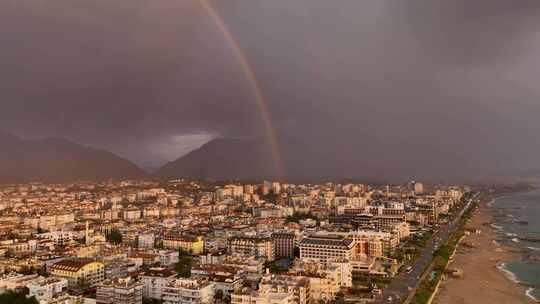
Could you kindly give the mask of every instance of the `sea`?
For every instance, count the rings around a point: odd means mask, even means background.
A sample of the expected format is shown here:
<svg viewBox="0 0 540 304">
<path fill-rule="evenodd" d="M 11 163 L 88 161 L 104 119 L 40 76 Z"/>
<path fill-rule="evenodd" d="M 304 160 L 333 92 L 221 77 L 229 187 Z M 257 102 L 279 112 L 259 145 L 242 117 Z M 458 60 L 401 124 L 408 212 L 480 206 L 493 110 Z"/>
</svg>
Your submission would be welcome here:
<svg viewBox="0 0 540 304">
<path fill-rule="evenodd" d="M 491 226 L 499 230 L 503 236 L 501 242 L 521 249 L 525 252 L 523 259 L 519 261 L 510 261 L 501 264 L 499 268 L 511 279 L 517 283 L 524 285 L 527 289 L 526 293 L 532 300 L 540 301 L 540 190 L 514 194 L 499 198 L 492 202 L 491 207 L 494 213 L 494 222 Z"/>
</svg>

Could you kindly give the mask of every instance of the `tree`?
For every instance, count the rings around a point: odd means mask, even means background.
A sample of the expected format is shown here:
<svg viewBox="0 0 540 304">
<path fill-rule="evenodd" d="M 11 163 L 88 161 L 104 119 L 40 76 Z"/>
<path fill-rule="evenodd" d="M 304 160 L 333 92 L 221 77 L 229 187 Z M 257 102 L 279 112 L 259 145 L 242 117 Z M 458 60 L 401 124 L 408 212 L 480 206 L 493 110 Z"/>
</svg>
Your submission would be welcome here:
<svg viewBox="0 0 540 304">
<path fill-rule="evenodd" d="M 332 303 L 335 304 L 343 304 L 345 303 L 344 296 L 343 292 L 339 291 L 341 292 L 336 293 L 335 298 L 334 302 L 333 300 Z"/>
<path fill-rule="evenodd" d="M 77 287 L 80 288 L 78 289 L 84 292 L 85 291 L 89 288 L 90 288 L 90 284 L 88 282 L 85 278 L 81 278 L 77 283 Z"/>
<path fill-rule="evenodd" d="M 179 257 L 182 257 L 191 256 L 189 252 L 188 252 L 182 248 L 179 248 Z"/>
<path fill-rule="evenodd" d="M 223 296 L 223 291 L 220 289 L 219 289 L 215 292 L 214 297 L 214 299 L 220 301 L 222 300 L 224 295 Z"/>
<path fill-rule="evenodd" d="M 143 299 L 142 303 L 145 304 L 161 304 L 162 302 L 161 300 L 149 298 L 143 297 Z"/>
<path fill-rule="evenodd" d="M 122 243 L 123 236 L 122 235 L 118 229 L 112 229 L 110 233 L 106 235 L 106 237 L 107 241 L 113 244 L 117 245 L 121 243 Z"/>
<path fill-rule="evenodd" d="M 1 294 L 0 295 L 0 304 L 38 304 L 38 301 L 34 298 L 36 297 L 27 298 L 24 292 L 15 292 L 9 291 L 9 292 Z"/>
<path fill-rule="evenodd" d="M 179 261 L 175 266 L 175 271 L 180 275 L 178 276 L 184 277 L 186 278 L 191 276 L 191 269 L 193 265 L 193 260 L 191 256 L 191 255 L 181 248 L 179 250 Z"/>
</svg>

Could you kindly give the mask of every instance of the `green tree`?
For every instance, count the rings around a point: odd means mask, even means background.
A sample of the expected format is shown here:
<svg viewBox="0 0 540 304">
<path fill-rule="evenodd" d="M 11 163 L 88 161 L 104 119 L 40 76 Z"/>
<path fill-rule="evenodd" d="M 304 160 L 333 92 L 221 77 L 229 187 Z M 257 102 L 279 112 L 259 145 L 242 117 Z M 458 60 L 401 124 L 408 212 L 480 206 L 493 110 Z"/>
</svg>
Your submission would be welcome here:
<svg viewBox="0 0 540 304">
<path fill-rule="evenodd" d="M 118 229 L 112 229 L 111 232 L 106 235 L 106 237 L 107 241 L 113 244 L 117 245 L 121 243 L 122 243 L 123 236 L 122 235 Z"/>
<path fill-rule="evenodd" d="M 147 298 L 143 297 L 143 299 L 142 303 L 145 304 L 161 304 L 162 302 L 162 301 L 157 299 Z"/>
<path fill-rule="evenodd" d="M 184 277 L 186 278 L 191 276 L 191 269 L 193 265 L 193 259 L 191 255 L 187 252 L 181 248 L 179 250 L 179 261 L 175 266 L 175 271 L 180 275 L 178 276 Z"/>
<path fill-rule="evenodd" d="M 24 292 L 13 292 L 11 291 L 6 293 L 0 294 L 0 304 L 38 304 L 38 301 L 34 298 L 36 297 L 27 298 Z"/>
</svg>

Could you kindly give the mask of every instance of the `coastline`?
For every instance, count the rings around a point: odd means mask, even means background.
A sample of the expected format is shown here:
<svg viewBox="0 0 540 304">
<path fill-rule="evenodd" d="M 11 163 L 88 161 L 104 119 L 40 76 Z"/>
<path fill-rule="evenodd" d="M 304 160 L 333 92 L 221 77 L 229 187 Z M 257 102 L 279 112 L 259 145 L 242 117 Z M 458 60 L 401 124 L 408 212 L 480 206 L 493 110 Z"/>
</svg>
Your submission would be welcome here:
<svg viewBox="0 0 540 304">
<path fill-rule="evenodd" d="M 463 278 L 457 278 L 448 276 L 444 279 L 433 303 L 442 304 L 465 304 L 472 303 L 485 304 L 499 303 L 503 304 L 526 303 L 539 303 L 530 297 L 530 288 L 521 285 L 513 273 L 505 269 L 505 263 L 522 260 L 523 252 L 517 248 L 502 244 L 496 240 L 502 238 L 499 230 L 492 224 L 494 220 L 490 207 L 495 199 L 488 202 L 482 202 L 467 225 L 467 229 L 471 231 L 477 230 L 481 233 L 472 232 L 464 238 L 458 247 L 454 258 L 449 265 L 449 269 L 458 269 L 463 271 Z"/>
</svg>

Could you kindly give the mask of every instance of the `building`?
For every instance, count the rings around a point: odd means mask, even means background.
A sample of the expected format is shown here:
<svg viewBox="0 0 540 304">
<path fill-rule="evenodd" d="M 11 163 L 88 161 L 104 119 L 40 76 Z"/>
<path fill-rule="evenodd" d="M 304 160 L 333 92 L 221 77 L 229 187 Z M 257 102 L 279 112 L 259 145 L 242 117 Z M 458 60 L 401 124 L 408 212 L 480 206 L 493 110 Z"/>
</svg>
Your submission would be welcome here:
<svg viewBox="0 0 540 304">
<path fill-rule="evenodd" d="M 160 265 L 163 266 L 171 266 L 179 262 L 179 252 L 175 250 L 159 250 L 154 252 L 158 255 L 158 257 Z"/>
<path fill-rule="evenodd" d="M 138 237 L 138 248 L 143 248 L 150 249 L 154 248 L 155 241 L 155 237 L 153 233 L 148 233 L 144 234 L 139 234 Z"/>
<path fill-rule="evenodd" d="M 133 207 L 130 207 L 123 211 L 123 216 L 124 220 L 129 221 L 133 221 L 137 220 L 141 218 L 141 210 L 137 208 Z"/>
<path fill-rule="evenodd" d="M 250 290 L 246 288 L 245 290 L 239 291 L 231 295 L 231 303 L 234 304 L 295 304 L 293 292 L 275 292 L 270 290 L 260 291 L 259 292 Z"/>
<path fill-rule="evenodd" d="M 356 245 L 356 241 L 339 236 L 333 235 L 326 235 L 322 236 L 313 236 L 303 239 L 300 243 L 300 258 L 316 260 L 322 263 L 326 263 L 337 258 L 349 260 L 354 256 L 354 249 Z"/>
<path fill-rule="evenodd" d="M 259 285 L 259 295 L 264 295 L 270 293 L 284 294 L 288 294 L 292 295 L 293 301 L 292 303 L 303 304 L 309 304 L 311 297 L 310 290 L 310 286 L 309 279 L 302 276 L 274 275 L 265 275 L 262 279 Z"/>
<path fill-rule="evenodd" d="M 167 286 L 171 282 L 175 279 L 176 275 L 177 274 L 166 268 L 151 268 L 148 270 L 140 273 L 138 277 L 143 285 L 143 297 L 157 300 L 161 300 L 163 295 L 163 288 Z"/>
<path fill-rule="evenodd" d="M 55 231 L 38 234 L 37 237 L 41 239 L 45 239 L 52 240 L 56 246 L 63 246 L 67 245 L 72 242 L 75 237 L 75 232 L 71 231 L 66 231 L 58 230 L 60 231 Z"/>
<path fill-rule="evenodd" d="M 142 304 L 143 290 L 143 284 L 128 277 L 127 278 L 108 280 L 102 282 L 97 285 L 96 298 L 96 304 Z"/>
<path fill-rule="evenodd" d="M 208 304 L 213 303 L 214 289 L 214 284 L 207 280 L 187 279 L 176 279 L 163 288 L 163 297 L 162 295 L 163 304 Z"/>
<path fill-rule="evenodd" d="M 53 264 L 50 271 L 53 276 L 66 279 L 69 283 L 69 286 L 76 286 L 80 284 L 87 284 L 90 286 L 94 286 L 104 280 L 105 276 L 105 267 L 103 263 L 87 259 L 66 259 Z"/>
<path fill-rule="evenodd" d="M 68 286 L 68 281 L 65 279 L 50 277 L 52 278 L 40 278 L 29 283 L 25 286 L 28 288 L 29 292 L 28 296 L 30 297 L 34 296 L 38 301 L 46 301 L 50 300 L 55 297 L 67 290 Z"/>
<path fill-rule="evenodd" d="M 241 255 L 261 257 L 265 258 L 267 261 L 271 261 L 275 260 L 275 256 L 274 245 L 272 239 L 268 238 L 260 237 L 233 237 L 228 240 L 228 249 L 231 254 L 236 255 Z"/>
<path fill-rule="evenodd" d="M 303 277 L 309 280 L 309 290 L 311 299 L 311 303 L 319 303 L 321 302 L 328 303 L 334 300 L 336 294 L 344 287 L 352 287 L 352 268 L 349 261 L 337 259 L 331 262 L 324 264 L 312 260 L 297 259 L 293 267 L 289 272 L 294 275 Z"/>
<path fill-rule="evenodd" d="M 105 267 L 105 279 L 111 280 L 112 279 L 123 278 L 127 276 L 128 274 L 129 267 L 133 264 L 129 261 L 124 259 L 115 259 L 113 260 L 104 261 Z"/>
<path fill-rule="evenodd" d="M 414 193 L 417 195 L 423 194 L 424 192 L 424 185 L 421 183 L 415 182 L 414 185 Z"/>
<path fill-rule="evenodd" d="M 182 235 L 168 235 L 163 238 L 163 247 L 169 249 L 178 249 L 182 248 L 185 251 L 197 255 L 203 253 L 204 249 L 204 241 L 202 237 L 197 237 Z"/>
<path fill-rule="evenodd" d="M 219 265 L 206 264 L 194 266 L 191 270 L 192 277 L 198 277 L 207 278 L 210 282 L 214 283 L 214 292 L 220 291 L 225 296 L 229 295 L 241 287 L 247 274 L 247 272 L 240 267 L 229 266 Z"/>
<path fill-rule="evenodd" d="M 273 242 L 275 254 L 275 258 L 294 258 L 294 242 L 295 238 L 294 234 L 290 233 L 273 233 L 271 237 Z"/>
</svg>

